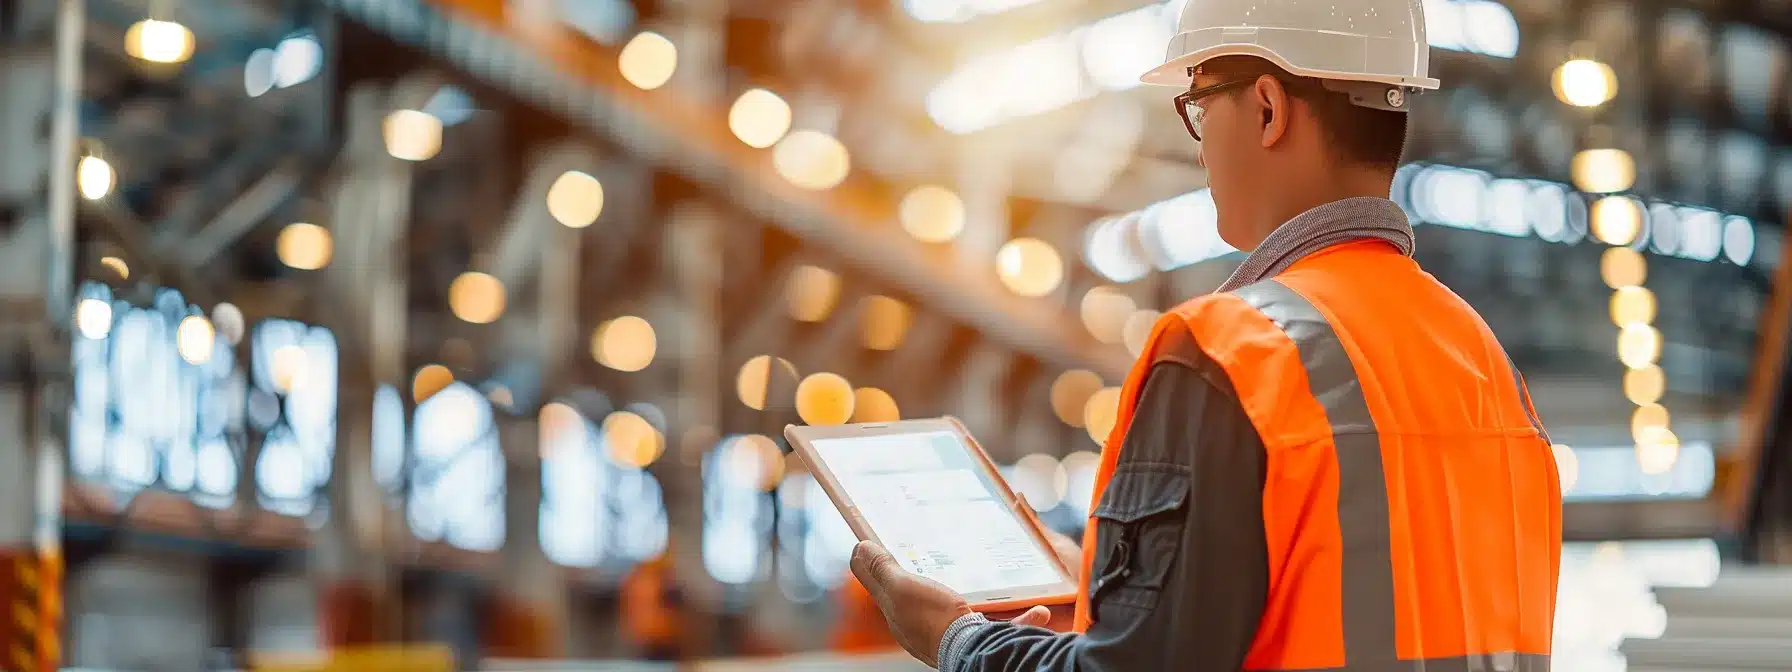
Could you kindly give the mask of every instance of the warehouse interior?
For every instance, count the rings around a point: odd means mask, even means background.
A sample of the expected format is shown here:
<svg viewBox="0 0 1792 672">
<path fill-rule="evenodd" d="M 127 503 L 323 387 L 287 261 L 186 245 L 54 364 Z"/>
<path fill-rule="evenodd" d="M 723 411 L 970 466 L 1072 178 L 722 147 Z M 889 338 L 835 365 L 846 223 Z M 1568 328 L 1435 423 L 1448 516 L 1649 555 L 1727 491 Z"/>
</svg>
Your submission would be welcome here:
<svg viewBox="0 0 1792 672">
<path fill-rule="evenodd" d="M 1 554 L 19 573 L 0 590 L 30 615 L 1 630 L 5 670 L 469 669 L 922 669 L 892 644 L 846 570 L 854 536 L 802 464 L 784 453 L 783 426 L 956 416 L 1051 528 L 1080 533 L 1122 380 L 1162 311 L 1219 287 L 1244 256 L 1220 239 L 1205 171 L 1166 94 L 1135 79 L 1161 60 L 1183 0 L 9 0 L 0 4 L 0 203 L 1 409 Z M 1566 502 L 1554 658 L 1559 670 L 1792 669 L 1792 381 L 1787 377 L 1792 203 L 1792 0 L 1423 0 L 1437 90 L 1415 100 L 1408 149 L 1392 195 L 1417 228 L 1417 260 L 1482 313 L 1525 376 L 1554 445 Z"/>
</svg>

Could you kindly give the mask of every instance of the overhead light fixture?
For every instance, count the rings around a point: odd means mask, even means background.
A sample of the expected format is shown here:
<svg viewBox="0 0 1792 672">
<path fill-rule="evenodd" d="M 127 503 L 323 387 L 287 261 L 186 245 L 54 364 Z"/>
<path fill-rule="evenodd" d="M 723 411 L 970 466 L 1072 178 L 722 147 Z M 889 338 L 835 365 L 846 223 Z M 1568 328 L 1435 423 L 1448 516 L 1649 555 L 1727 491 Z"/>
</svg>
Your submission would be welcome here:
<svg viewBox="0 0 1792 672">
<path fill-rule="evenodd" d="M 548 212 L 559 223 L 570 228 L 580 229 L 588 227 L 598 219 L 604 207 L 604 193 L 602 185 L 595 177 L 580 171 L 567 171 L 557 178 L 550 187 L 546 196 Z"/>
<path fill-rule="evenodd" d="M 434 157 L 441 151 L 443 139 L 443 125 L 440 119 L 424 111 L 412 109 L 398 109 L 388 114 L 383 125 L 383 137 L 388 152 L 392 157 L 407 161 L 424 161 Z"/>
<path fill-rule="evenodd" d="M 130 55 L 148 62 L 162 64 L 174 64 L 186 62 L 194 53 L 194 37 L 191 31 L 179 22 L 144 19 L 134 24 L 126 31 L 125 48 Z"/>
<path fill-rule="evenodd" d="M 773 163 L 777 172 L 794 185 L 804 189 L 822 191 L 834 188 L 843 182 L 850 172 L 851 165 L 849 152 L 841 142 L 828 134 L 811 130 L 800 130 L 787 134 L 773 149 Z"/>
<path fill-rule="evenodd" d="M 644 90 L 653 90 L 665 85 L 675 73 L 678 62 L 678 50 L 675 44 L 661 34 L 649 31 L 637 35 L 626 44 L 619 54 L 618 67 L 623 77 L 632 84 Z"/>
<path fill-rule="evenodd" d="M 1604 194 L 1626 191 L 1634 185 L 1636 177 L 1636 167 L 1633 157 L 1627 152 L 1619 148 L 1581 150 L 1572 160 L 1571 171 L 1574 183 L 1579 190 L 1591 194 Z"/>
<path fill-rule="evenodd" d="M 729 127 L 739 140 L 751 147 L 762 149 L 772 147 L 788 133 L 791 127 L 793 116 L 792 107 L 781 97 L 766 89 L 755 88 L 747 91 L 737 98 L 729 111 Z"/>
<path fill-rule="evenodd" d="M 1610 66 L 1595 60 L 1582 58 L 1568 61 L 1554 71 L 1552 79 L 1553 90 L 1558 99 L 1565 103 L 1579 107 L 1595 107 L 1610 101 L 1616 96 L 1618 85 L 1616 74 Z"/>
<path fill-rule="evenodd" d="M 319 270 L 328 265 L 333 255 L 333 240 L 329 230 L 311 223 L 297 222 L 288 225 L 281 230 L 276 242 L 276 254 L 283 264 L 298 270 Z"/>
</svg>

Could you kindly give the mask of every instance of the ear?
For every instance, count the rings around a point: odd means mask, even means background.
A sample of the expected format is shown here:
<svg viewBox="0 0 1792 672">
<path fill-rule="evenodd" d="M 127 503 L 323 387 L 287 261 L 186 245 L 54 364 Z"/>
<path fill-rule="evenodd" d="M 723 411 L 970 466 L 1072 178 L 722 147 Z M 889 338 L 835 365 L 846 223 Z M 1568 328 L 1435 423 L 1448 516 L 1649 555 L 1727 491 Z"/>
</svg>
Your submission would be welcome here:
<svg viewBox="0 0 1792 672">
<path fill-rule="evenodd" d="M 1281 142 L 1287 134 L 1292 114 L 1291 98 L 1282 82 L 1274 77 L 1266 75 L 1258 78 L 1252 90 L 1253 97 L 1260 108 L 1262 116 L 1261 145 L 1265 148 L 1270 148 Z"/>
</svg>

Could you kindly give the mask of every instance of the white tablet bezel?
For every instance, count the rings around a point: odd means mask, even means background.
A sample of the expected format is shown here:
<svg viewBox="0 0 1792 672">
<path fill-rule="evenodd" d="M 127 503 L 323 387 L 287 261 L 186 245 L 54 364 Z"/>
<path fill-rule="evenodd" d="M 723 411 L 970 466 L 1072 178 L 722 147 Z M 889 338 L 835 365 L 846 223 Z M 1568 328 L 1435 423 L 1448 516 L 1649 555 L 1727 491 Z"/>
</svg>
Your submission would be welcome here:
<svg viewBox="0 0 1792 672">
<path fill-rule="evenodd" d="M 947 416 L 942 418 L 907 420 L 894 422 L 822 426 L 787 425 L 784 433 L 792 448 L 842 515 L 858 539 L 882 542 L 844 491 L 830 469 L 810 443 L 815 440 L 945 432 L 957 433 L 965 448 L 997 487 L 998 495 L 1034 541 L 1041 553 L 1050 560 L 1060 577 L 1059 583 L 1034 586 L 1018 586 L 964 594 L 964 598 L 978 611 L 995 611 L 1023 608 L 1039 604 L 1066 604 L 1074 601 L 1078 587 L 1076 577 L 1060 561 L 1050 543 L 1019 508 L 1026 505 L 1012 490 L 978 442 L 956 418 Z"/>
</svg>

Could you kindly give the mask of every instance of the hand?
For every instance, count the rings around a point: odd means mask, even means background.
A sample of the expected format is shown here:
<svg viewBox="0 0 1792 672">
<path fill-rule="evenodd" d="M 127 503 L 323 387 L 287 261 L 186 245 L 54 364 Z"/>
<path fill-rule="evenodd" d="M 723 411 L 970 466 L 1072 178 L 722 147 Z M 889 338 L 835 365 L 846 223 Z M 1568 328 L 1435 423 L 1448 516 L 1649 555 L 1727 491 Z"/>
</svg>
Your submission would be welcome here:
<svg viewBox="0 0 1792 672">
<path fill-rule="evenodd" d="M 1061 564 L 1073 580 L 1080 576 L 1083 560 L 1083 554 L 1079 542 L 1044 525 L 1037 516 L 1032 506 L 1026 500 L 1024 495 L 1017 494 L 1023 513 L 1048 542 Z"/>
<path fill-rule="evenodd" d="M 911 655 L 931 667 L 937 667 L 939 647 L 947 629 L 960 617 L 973 612 L 964 598 L 941 584 L 903 570 L 896 559 L 874 541 L 862 541 L 854 549 L 850 564 L 853 573 L 878 606 L 896 640 Z M 1051 620 L 1052 612 L 1044 606 L 1036 606 L 1012 620 L 1015 624 L 1043 627 Z"/>
<path fill-rule="evenodd" d="M 878 606 L 897 642 L 914 657 L 931 667 L 938 667 L 937 655 L 941 641 L 952 622 L 972 611 L 963 597 L 940 584 L 902 569 L 896 559 L 874 541 L 862 541 L 854 547 L 850 562 L 851 570 Z"/>
<path fill-rule="evenodd" d="M 862 541 L 853 549 L 850 564 L 853 574 L 867 590 L 885 618 L 892 634 L 900 645 L 916 658 L 931 667 L 938 667 L 937 655 L 941 641 L 952 622 L 971 611 L 964 598 L 943 585 L 902 569 L 896 559 L 874 541 Z"/>
</svg>

